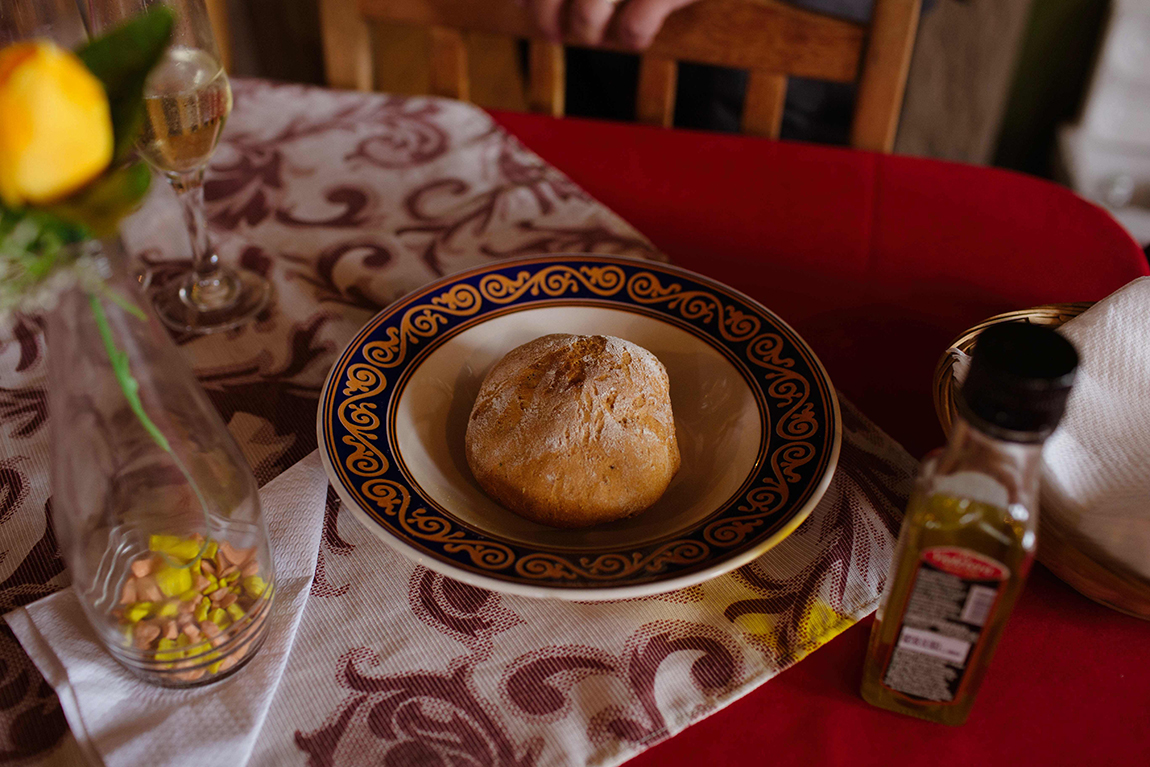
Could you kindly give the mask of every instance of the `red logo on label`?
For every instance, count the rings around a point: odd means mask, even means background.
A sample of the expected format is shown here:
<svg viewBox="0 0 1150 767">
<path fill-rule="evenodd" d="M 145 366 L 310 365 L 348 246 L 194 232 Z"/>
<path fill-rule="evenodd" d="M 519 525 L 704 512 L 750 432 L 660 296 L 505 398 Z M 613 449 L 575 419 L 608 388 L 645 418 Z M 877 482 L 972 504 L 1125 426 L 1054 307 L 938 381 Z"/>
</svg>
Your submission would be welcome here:
<svg viewBox="0 0 1150 767">
<path fill-rule="evenodd" d="M 965 579 L 983 581 L 1008 579 L 1010 571 L 1006 566 L 995 560 L 968 549 L 953 547 L 934 547 L 923 552 L 923 559 L 938 569 Z"/>
</svg>

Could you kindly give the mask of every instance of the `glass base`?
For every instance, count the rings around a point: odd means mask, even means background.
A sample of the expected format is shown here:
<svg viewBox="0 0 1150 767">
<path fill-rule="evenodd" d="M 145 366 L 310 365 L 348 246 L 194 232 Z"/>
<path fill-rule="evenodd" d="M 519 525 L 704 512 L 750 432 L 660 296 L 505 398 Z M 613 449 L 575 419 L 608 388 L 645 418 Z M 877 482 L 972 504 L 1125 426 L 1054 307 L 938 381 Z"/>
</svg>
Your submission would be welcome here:
<svg viewBox="0 0 1150 767">
<path fill-rule="evenodd" d="M 127 670 L 143 681 L 161 687 L 179 689 L 187 689 L 214 684 L 230 677 L 245 667 L 255 656 L 262 647 L 267 637 L 267 632 L 263 631 L 252 643 L 249 649 L 243 653 L 235 663 L 226 669 L 222 669 L 215 673 L 206 673 L 194 679 L 181 678 L 181 672 L 177 671 L 149 672 L 130 666 L 126 666 Z"/>
<path fill-rule="evenodd" d="M 138 678 L 150 684 L 171 688 L 187 688 L 205 686 L 229 677 L 247 665 L 263 646 L 269 630 L 269 618 L 274 599 L 274 593 L 261 602 L 242 620 L 226 628 L 216 638 L 199 640 L 208 644 L 196 645 L 199 649 L 194 658 L 156 660 L 163 654 L 150 650 L 144 651 L 111 643 L 106 645 L 113 658 Z"/>
<path fill-rule="evenodd" d="M 164 324 L 177 331 L 203 334 L 231 330 L 249 321 L 267 305 L 271 290 L 270 283 L 258 274 L 245 270 L 234 270 L 220 268 L 211 279 L 196 281 L 194 274 L 165 283 L 154 290 L 153 301 L 158 315 Z"/>
</svg>

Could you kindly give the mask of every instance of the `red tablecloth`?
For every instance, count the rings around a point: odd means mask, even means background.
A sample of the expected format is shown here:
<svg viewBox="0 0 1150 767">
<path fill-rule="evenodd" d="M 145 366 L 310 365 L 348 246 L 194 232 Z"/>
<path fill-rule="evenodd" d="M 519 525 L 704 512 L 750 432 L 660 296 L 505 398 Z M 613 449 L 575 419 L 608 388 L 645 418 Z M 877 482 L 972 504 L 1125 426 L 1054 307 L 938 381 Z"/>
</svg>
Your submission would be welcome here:
<svg viewBox="0 0 1150 767">
<path fill-rule="evenodd" d="M 918 455 L 943 441 L 929 394 L 934 364 L 953 336 L 993 313 L 1045 303 L 1099 299 L 1135 277 L 1150 273 L 1139 247 L 1104 211 L 1051 184 L 1002 171 L 939 162 L 729 136 L 503 113 L 496 120 L 652 239 L 675 262 L 740 288 L 786 318 L 814 346 L 838 387 L 882 427 Z M 868 707 L 857 694 L 869 622 L 854 627 L 773 682 L 632 761 L 640 766 L 787 764 L 1150 764 L 1150 625 L 1095 605 L 1036 566 L 967 725 L 955 730 Z"/>
</svg>

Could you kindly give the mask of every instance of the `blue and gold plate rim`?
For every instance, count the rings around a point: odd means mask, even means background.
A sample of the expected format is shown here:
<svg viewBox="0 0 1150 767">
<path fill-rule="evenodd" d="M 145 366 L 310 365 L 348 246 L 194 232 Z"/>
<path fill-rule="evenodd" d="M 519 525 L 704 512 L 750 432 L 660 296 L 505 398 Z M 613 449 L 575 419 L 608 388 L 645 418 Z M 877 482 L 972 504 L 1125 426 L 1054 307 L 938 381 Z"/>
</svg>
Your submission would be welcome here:
<svg viewBox="0 0 1150 767">
<path fill-rule="evenodd" d="M 543 256 L 497 262 L 445 277 L 395 302 L 362 327 L 333 365 L 321 392 L 316 434 L 325 471 L 344 504 L 379 538 L 412 560 L 472 585 L 512 593 L 582 600 L 631 598 L 685 588 L 745 564 L 785 539 L 808 516 L 828 488 L 840 451 L 841 419 L 833 385 L 815 354 L 791 327 L 756 301 L 713 280 L 677 267 L 630 258 L 578 254 Z M 395 439 L 396 405 L 410 376 L 431 353 L 468 327 L 511 312 L 543 307 L 588 305 L 638 313 L 668 322 L 706 341 L 733 364 L 753 391 L 764 431 L 756 464 L 737 493 L 695 525 L 641 545 L 606 548 L 593 553 L 499 539 L 458 519 L 427 494 L 410 476 Z"/>
</svg>

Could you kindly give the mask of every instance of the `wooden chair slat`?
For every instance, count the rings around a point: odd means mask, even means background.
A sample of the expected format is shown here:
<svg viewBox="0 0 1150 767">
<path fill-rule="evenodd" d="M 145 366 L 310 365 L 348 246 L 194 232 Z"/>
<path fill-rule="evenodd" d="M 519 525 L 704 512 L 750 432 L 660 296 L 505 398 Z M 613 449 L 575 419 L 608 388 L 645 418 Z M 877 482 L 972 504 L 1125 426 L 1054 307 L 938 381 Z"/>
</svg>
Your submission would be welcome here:
<svg viewBox="0 0 1150 767">
<path fill-rule="evenodd" d="M 866 48 L 865 59 L 859 84 L 851 134 L 851 147 L 889 153 L 894 144 L 920 13 L 921 0 L 876 0 L 872 12 L 871 31 Z"/>
<path fill-rule="evenodd" d="M 562 45 L 533 39 L 529 44 L 529 104 L 532 111 L 559 117 L 565 114 L 565 52 Z"/>
<path fill-rule="evenodd" d="M 647 53 L 664 58 L 751 70 L 767 70 L 832 81 L 848 82 L 856 79 L 867 26 L 814 13 L 774 0 L 703 0 L 679 10 L 669 17 Z M 429 26 L 442 26 L 526 38 L 538 38 L 527 13 L 514 3 L 495 0 L 358 0 L 360 10 L 366 18 Z M 746 45 L 747 36 L 754 34 L 755 45 Z M 602 47 L 620 49 L 608 43 Z"/>
<path fill-rule="evenodd" d="M 867 26 L 810 12 L 773 0 L 701 0 L 670 15 L 647 53 L 679 60 L 754 71 L 772 71 L 798 76 L 837 82 L 853 82 L 858 74 L 861 55 L 867 32 Z"/>
<path fill-rule="evenodd" d="M 465 34 L 468 54 L 468 66 L 471 101 L 486 108 L 522 112 L 530 109 L 528 86 L 528 81 L 523 70 L 518 40 L 504 36 L 475 32 Z"/>
<path fill-rule="evenodd" d="M 463 36 L 459 30 L 440 26 L 433 26 L 430 30 L 430 91 L 435 95 L 462 100 L 468 100 L 470 96 L 467 49 Z"/>
<path fill-rule="evenodd" d="M 783 116 L 787 83 L 786 75 L 769 72 L 756 72 L 749 73 L 741 125 L 742 131 L 747 134 L 775 139 L 779 137 Z"/>
<path fill-rule="evenodd" d="M 226 0 L 205 0 L 205 6 L 220 58 L 219 62 L 225 71 L 230 71 L 232 67 L 232 57 L 231 30 L 228 18 Z"/>
<path fill-rule="evenodd" d="M 675 60 L 648 54 L 641 57 L 637 99 L 636 104 L 636 118 L 639 122 L 670 128 L 673 124 L 678 66 Z"/>
<path fill-rule="evenodd" d="M 354 3 L 347 0 L 320 0 L 319 7 L 324 54 L 325 73 L 328 84 L 332 87 L 365 91 L 371 91 L 374 83 L 373 72 L 373 52 L 371 35 L 367 24 Z"/>
</svg>

